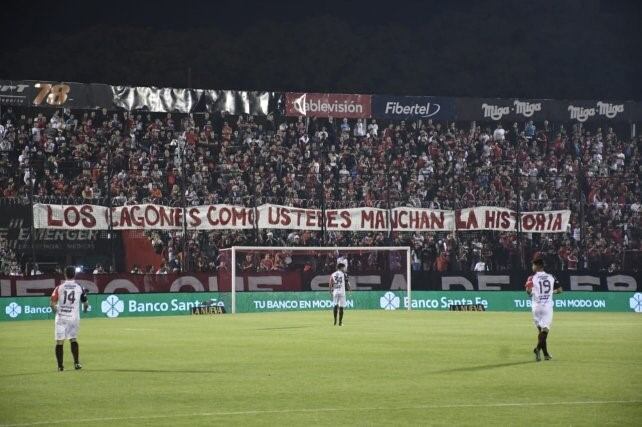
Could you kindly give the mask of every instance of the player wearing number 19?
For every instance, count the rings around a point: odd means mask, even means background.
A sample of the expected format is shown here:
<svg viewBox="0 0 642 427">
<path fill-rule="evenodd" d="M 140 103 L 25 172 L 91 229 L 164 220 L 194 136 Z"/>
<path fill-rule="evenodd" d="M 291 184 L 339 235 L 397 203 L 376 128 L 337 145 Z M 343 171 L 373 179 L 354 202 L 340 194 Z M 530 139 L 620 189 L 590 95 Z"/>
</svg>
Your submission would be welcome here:
<svg viewBox="0 0 642 427">
<path fill-rule="evenodd" d="M 532 312 L 535 325 L 538 330 L 538 341 L 537 345 L 533 351 L 537 362 L 541 361 L 540 352 L 543 352 L 545 360 L 549 360 L 552 358 L 548 351 L 547 344 L 547 339 L 552 322 L 553 316 L 553 294 L 562 292 L 562 288 L 558 286 L 555 278 L 544 271 L 544 264 L 542 259 L 535 259 L 532 263 L 532 269 L 535 274 L 529 277 L 526 284 L 526 290 L 532 299 Z"/>
<path fill-rule="evenodd" d="M 64 371 L 63 360 L 63 344 L 65 339 L 69 339 L 74 360 L 74 368 L 77 370 L 82 368 L 79 359 L 79 348 L 77 340 L 80 318 L 80 304 L 83 303 L 83 311 L 86 312 L 88 307 L 87 298 L 86 294 L 78 283 L 73 280 L 75 277 L 75 267 L 69 265 L 65 270 L 65 281 L 55 288 L 51 296 L 51 306 L 55 314 L 55 341 L 56 339 L 55 354 L 59 371 Z"/>
</svg>

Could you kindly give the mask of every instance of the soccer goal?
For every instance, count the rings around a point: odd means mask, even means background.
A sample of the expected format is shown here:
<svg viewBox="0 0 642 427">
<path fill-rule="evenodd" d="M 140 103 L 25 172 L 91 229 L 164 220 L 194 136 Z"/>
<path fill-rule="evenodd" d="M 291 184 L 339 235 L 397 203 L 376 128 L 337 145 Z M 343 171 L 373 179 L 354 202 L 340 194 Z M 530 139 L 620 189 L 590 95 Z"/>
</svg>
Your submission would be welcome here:
<svg viewBox="0 0 642 427">
<path fill-rule="evenodd" d="M 374 293 L 360 291 L 383 291 L 391 295 L 394 291 L 394 309 L 411 307 L 403 301 L 410 301 L 411 291 L 411 247 L 261 247 L 235 246 L 220 251 L 217 260 L 217 272 L 220 292 L 230 292 L 229 309 L 231 313 L 261 311 L 311 310 L 330 308 L 329 277 L 336 269 L 339 262 L 346 265 L 351 290 L 348 297 L 348 307 L 360 309 L 360 302 Z M 361 308 L 366 308 L 364 302 Z"/>
</svg>

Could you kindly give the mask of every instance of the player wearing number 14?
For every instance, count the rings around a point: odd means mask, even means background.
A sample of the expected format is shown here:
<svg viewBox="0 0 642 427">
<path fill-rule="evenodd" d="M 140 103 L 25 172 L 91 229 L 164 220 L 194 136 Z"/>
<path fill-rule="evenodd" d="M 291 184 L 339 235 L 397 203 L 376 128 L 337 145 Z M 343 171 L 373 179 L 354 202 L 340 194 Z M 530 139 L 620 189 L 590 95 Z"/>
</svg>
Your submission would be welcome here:
<svg viewBox="0 0 642 427">
<path fill-rule="evenodd" d="M 553 294 L 562 292 L 562 288 L 558 286 L 555 278 L 544 271 L 544 264 L 542 259 L 535 259 L 532 263 L 532 269 L 535 274 L 528 278 L 526 285 L 526 290 L 532 299 L 532 311 L 534 323 L 538 330 L 538 341 L 537 345 L 533 351 L 537 362 L 541 361 L 540 352 L 543 352 L 545 360 L 549 360 L 552 358 L 548 351 L 547 344 L 547 339 L 552 322 L 553 316 Z"/>
<path fill-rule="evenodd" d="M 82 368 L 79 359 L 79 349 L 77 338 L 80 320 L 80 304 L 83 303 L 83 311 L 87 311 L 88 306 L 86 294 L 78 283 L 73 280 L 75 277 L 75 267 L 69 265 L 65 270 L 65 281 L 55 288 L 51 296 L 51 306 L 55 313 L 55 341 L 56 339 L 55 354 L 59 371 L 64 371 L 63 360 L 63 344 L 66 339 L 70 340 L 72 354 L 74 359 L 74 368 L 77 370 Z"/>
</svg>

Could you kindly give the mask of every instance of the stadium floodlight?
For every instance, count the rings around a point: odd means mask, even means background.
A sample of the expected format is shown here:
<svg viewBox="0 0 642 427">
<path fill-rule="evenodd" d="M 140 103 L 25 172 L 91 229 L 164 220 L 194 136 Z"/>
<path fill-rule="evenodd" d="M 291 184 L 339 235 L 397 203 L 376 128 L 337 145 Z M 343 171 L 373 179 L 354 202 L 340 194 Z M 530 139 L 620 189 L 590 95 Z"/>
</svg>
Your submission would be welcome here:
<svg viewBox="0 0 642 427">
<path fill-rule="evenodd" d="M 330 274 L 334 272 L 339 261 L 347 265 L 347 271 L 351 285 L 357 291 L 361 289 L 391 289 L 391 282 L 394 289 L 406 292 L 406 301 L 411 301 L 411 248 L 407 246 L 336 247 L 332 246 L 295 247 L 287 246 L 235 246 L 220 250 L 218 262 L 219 277 L 226 277 L 220 289 L 229 289 L 231 293 L 231 306 L 229 312 L 237 313 L 237 291 L 263 289 L 252 289 L 252 275 L 255 279 L 265 275 L 280 276 L 282 290 L 293 291 L 319 291 L 327 289 Z M 296 276 L 296 282 L 300 285 L 299 289 L 292 289 L 284 282 L 288 280 Z M 411 309 L 411 304 L 405 304 L 407 309 Z"/>
</svg>

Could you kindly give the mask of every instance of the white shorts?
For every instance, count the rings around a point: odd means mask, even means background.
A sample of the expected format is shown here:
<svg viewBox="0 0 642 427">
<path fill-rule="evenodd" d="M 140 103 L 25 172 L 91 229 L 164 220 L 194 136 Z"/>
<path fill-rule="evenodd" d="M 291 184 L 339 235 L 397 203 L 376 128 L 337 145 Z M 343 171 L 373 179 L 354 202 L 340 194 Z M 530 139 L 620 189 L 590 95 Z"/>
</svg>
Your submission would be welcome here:
<svg viewBox="0 0 642 427">
<path fill-rule="evenodd" d="M 65 321 L 55 322 L 55 339 L 59 341 L 69 339 L 76 339 L 77 337 L 79 326 L 79 320 L 69 322 Z"/>
<path fill-rule="evenodd" d="M 553 316 L 553 308 L 550 306 L 540 305 L 536 305 L 532 307 L 533 318 L 534 322 L 537 327 L 542 328 L 550 329 L 552 324 Z"/>
<path fill-rule="evenodd" d="M 333 301 L 333 306 L 346 307 L 346 296 L 345 292 L 343 292 L 333 291 L 332 297 Z"/>
</svg>

